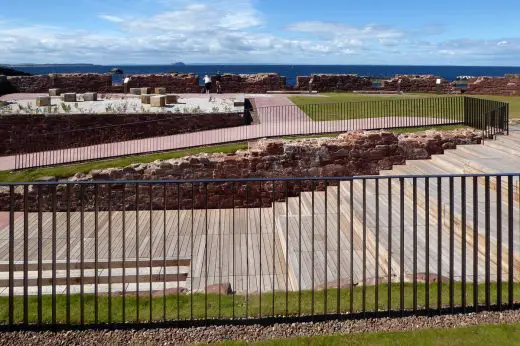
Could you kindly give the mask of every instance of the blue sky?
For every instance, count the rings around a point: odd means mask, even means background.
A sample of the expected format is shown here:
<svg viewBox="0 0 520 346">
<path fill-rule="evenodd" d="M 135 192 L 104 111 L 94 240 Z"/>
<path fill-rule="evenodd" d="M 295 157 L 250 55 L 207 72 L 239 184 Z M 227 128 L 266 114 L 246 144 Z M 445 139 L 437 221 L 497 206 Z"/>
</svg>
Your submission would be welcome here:
<svg viewBox="0 0 520 346">
<path fill-rule="evenodd" d="M 277 0 L 66 0 L 43 1 L 39 0 L 0 0 L 0 8 L 8 10 L 0 12 L 0 63 L 61 63 L 80 62 L 102 64 L 158 64 L 182 61 L 191 63 L 368 64 L 457 65 L 520 65 L 520 27 L 518 20 L 520 0 L 485 1 L 481 0 L 439 0 L 433 1 L 389 0 Z"/>
</svg>

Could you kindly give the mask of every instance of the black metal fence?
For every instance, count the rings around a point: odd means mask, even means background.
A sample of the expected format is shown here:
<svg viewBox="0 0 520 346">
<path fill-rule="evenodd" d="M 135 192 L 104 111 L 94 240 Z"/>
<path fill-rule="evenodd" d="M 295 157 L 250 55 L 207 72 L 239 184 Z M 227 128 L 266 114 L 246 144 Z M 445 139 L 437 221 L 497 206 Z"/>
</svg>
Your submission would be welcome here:
<svg viewBox="0 0 520 346">
<path fill-rule="evenodd" d="M 171 181 L 122 181 L 104 182 L 4 184 L 0 191 L 1 224 L 0 241 L 0 320 L 5 328 L 33 328 L 151 324 L 193 325 L 215 323 L 291 321 L 335 318 L 464 312 L 515 307 L 520 295 L 520 229 L 519 174 L 498 175 L 373 176 L 363 177 Z"/>
<path fill-rule="evenodd" d="M 12 168 L 18 169 L 107 158 L 128 155 L 252 140 L 268 137 L 326 134 L 355 130 L 386 129 L 409 127 L 423 127 L 464 124 L 482 130 L 486 137 L 507 131 L 508 121 L 508 103 L 469 97 L 447 96 L 445 97 L 434 97 L 390 99 L 340 103 L 325 103 L 296 106 L 277 106 L 253 108 L 251 102 L 247 101 L 243 117 L 244 123 L 250 126 L 238 126 L 199 131 L 195 124 L 189 133 L 168 135 L 165 119 L 127 124 L 122 126 L 112 126 L 76 130 L 69 132 L 46 134 L 39 136 L 20 138 L 16 155 L 12 159 Z M 89 146 L 84 144 L 88 137 Z M 120 138 L 131 139 L 124 141 Z"/>
</svg>

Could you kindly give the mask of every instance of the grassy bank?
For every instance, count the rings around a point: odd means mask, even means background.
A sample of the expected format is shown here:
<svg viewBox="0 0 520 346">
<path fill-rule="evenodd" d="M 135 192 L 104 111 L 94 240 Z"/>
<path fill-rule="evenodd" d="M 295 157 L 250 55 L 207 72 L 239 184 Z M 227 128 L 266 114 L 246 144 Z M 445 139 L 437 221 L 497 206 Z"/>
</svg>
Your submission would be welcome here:
<svg viewBox="0 0 520 346">
<path fill-rule="evenodd" d="M 275 346 L 282 345 L 286 346 L 307 345 L 320 346 L 349 345 L 376 345 L 380 346 L 389 345 L 408 345 L 412 346 L 419 345 L 463 345 L 467 346 L 472 345 L 512 345 L 517 344 L 520 337 L 520 324 L 513 324 L 511 325 L 487 325 L 449 329 L 428 329 L 406 332 L 358 333 L 360 334 L 327 336 L 305 337 L 283 340 L 273 340 L 250 343 L 251 342 L 225 342 L 220 345 L 232 346 L 245 345 L 268 346 Z"/>
<path fill-rule="evenodd" d="M 247 297 L 245 295 L 225 296 L 197 294 L 189 295 L 169 295 L 165 297 L 166 320 L 186 319 L 217 318 L 237 318 L 294 315 L 327 314 L 335 314 L 339 304 L 339 313 L 351 312 L 349 289 L 341 289 L 338 296 L 337 288 L 312 292 L 308 291 L 298 292 L 280 292 L 262 294 L 252 293 Z M 131 322 L 136 321 L 137 310 L 142 321 L 149 320 L 150 303 L 152 307 L 152 320 L 163 320 L 163 297 L 153 297 L 150 302 L 147 294 L 141 294 L 138 304 L 135 295 L 127 294 L 125 301 L 125 316 L 123 320 L 123 297 L 119 294 L 113 297 L 111 302 L 112 322 Z M 378 307 L 380 311 L 388 309 L 388 290 L 391 292 L 391 309 L 398 310 L 400 305 L 400 284 L 379 285 L 379 300 Z M 84 295 L 84 315 L 85 323 L 95 323 L 95 300 L 93 295 Z M 71 295 L 70 311 L 72 323 L 79 323 L 81 316 L 81 306 L 80 295 Z M 58 323 L 64 323 L 66 319 L 66 296 L 60 293 L 56 298 L 56 316 Z M 108 322 L 109 297 L 104 293 L 98 299 L 99 322 Z M 358 286 L 353 289 L 352 302 L 352 312 L 362 312 L 363 300 L 363 288 Z M 43 321 L 50 322 L 52 317 L 52 296 L 43 296 L 42 305 Z M 366 286 L 366 311 L 375 311 L 375 286 Z M 28 305 L 29 321 L 37 322 L 38 296 L 30 296 Z M 19 322 L 23 321 L 23 297 L 16 296 L 14 300 L 14 321 Z M 417 303 L 419 309 L 424 309 L 427 284 L 417 284 Z M 404 307 L 410 310 L 413 306 L 413 288 L 411 284 L 405 284 Z M 8 321 L 8 297 L 0 297 L 0 322 Z M 428 286 L 430 294 L 429 306 L 434 309 L 437 307 L 438 284 L 432 284 Z M 462 286 L 457 282 L 454 286 L 454 305 L 460 305 L 462 301 Z M 442 284 L 442 306 L 446 307 L 449 303 L 449 284 Z M 485 287 L 482 283 L 478 289 L 478 304 L 485 304 Z M 466 294 L 467 305 L 471 307 L 473 300 L 473 286 L 468 284 Z M 491 301 L 495 303 L 497 291 L 495 284 L 491 284 Z M 508 284 L 502 284 L 503 302 L 507 301 Z M 515 298 L 520 295 L 520 283 L 513 286 Z M 141 283 L 141 287 L 147 287 L 147 283 Z"/>
<path fill-rule="evenodd" d="M 134 163 L 148 163 L 157 160 L 162 160 L 178 158 L 201 153 L 233 153 L 239 150 L 248 149 L 248 143 L 233 143 L 228 144 L 164 152 L 149 154 L 128 156 L 112 159 L 91 161 L 83 163 L 37 168 L 26 169 L 17 171 L 0 171 L 0 182 L 14 182 L 33 181 L 38 178 L 46 176 L 54 176 L 60 178 L 64 178 L 72 176 L 77 173 L 87 173 L 94 169 L 102 169 L 116 167 L 124 167 Z"/>
</svg>

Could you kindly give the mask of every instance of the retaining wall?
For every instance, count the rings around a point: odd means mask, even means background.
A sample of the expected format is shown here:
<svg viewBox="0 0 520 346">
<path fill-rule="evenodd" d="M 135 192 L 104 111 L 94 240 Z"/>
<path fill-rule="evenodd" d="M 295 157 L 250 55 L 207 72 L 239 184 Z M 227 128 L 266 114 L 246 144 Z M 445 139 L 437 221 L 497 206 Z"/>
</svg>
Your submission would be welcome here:
<svg viewBox="0 0 520 346">
<path fill-rule="evenodd" d="M 48 115 L 40 114 L 25 115 L 21 114 L 4 115 L 0 117 L 0 155 L 11 155 L 22 149 L 27 152 L 76 147 L 110 142 L 152 137 L 238 126 L 245 125 L 243 113 L 218 113 L 184 114 L 169 113 L 161 114 L 145 114 L 52 114 Z M 60 135 L 56 135 L 59 131 Z"/>
<path fill-rule="evenodd" d="M 446 131 L 412 135 L 398 135 L 386 132 L 351 132 L 343 134 L 334 139 L 310 139 L 294 141 L 270 140 L 260 140 L 248 150 L 229 155 L 221 154 L 206 154 L 144 164 L 133 164 L 127 167 L 91 171 L 88 175 L 80 174 L 68 179 L 71 181 L 128 180 L 139 179 L 150 180 L 173 179 L 240 178 L 261 177 L 265 178 L 286 177 L 318 177 L 364 175 L 377 175 L 381 169 L 387 170 L 408 160 L 429 158 L 433 154 L 441 154 L 445 148 L 453 148 L 458 144 L 480 143 L 480 133 L 469 130 Z M 135 184 L 112 186 L 111 210 L 132 209 L 158 209 L 197 208 L 217 208 L 269 206 L 273 200 L 284 200 L 286 187 L 284 182 L 277 183 L 274 195 L 272 182 L 258 183 L 212 183 L 207 185 L 207 199 L 205 185 L 200 183 L 175 185 L 152 185 L 150 202 L 150 187 L 145 184 L 138 187 L 139 197 L 136 202 Z M 85 210 L 94 210 L 94 187 L 86 184 L 83 201 L 79 196 L 79 185 L 72 185 L 71 210 L 77 210 L 82 204 Z M 287 183 L 287 196 L 296 196 L 302 191 L 309 191 L 312 187 L 308 181 L 301 184 Z M 108 191 L 106 186 L 100 186 L 97 199 L 98 208 L 105 211 L 108 207 Z M 57 189 L 57 210 L 66 210 L 65 187 L 61 185 Z M 0 210 L 8 210 L 8 188 L 0 188 Z M 37 189 L 31 188 L 28 198 L 30 210 L 36 210 Z M 42 205 L 45 210 L 51 207 L 48 187 L 44 187 Z M 17 194 L 15 210 L 23 210 L 23 196 Z M 323 183 L 317 183 L 316 190 L 324 189 Z"/>
</svg>

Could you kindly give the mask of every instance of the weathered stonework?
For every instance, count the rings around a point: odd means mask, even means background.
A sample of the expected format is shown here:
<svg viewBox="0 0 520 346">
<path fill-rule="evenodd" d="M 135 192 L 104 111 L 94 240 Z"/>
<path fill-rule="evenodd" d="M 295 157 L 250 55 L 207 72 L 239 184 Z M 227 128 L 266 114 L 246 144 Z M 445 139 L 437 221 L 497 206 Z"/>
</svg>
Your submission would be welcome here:
<svg viewBox="0 0 520 346">
<path fill-rule="evenodd" d="M 455 89 L 449 81 L 433 75 L 398 75 L 391 79 L 382 81 L 381 88 L 382 90 L 389 91 L 416 92 L 428 93 L 441 92 L 451 92 Z M 437 79 L 441 79 L 441 83 L 439 87 L 437 85 Z M 399 81 L 401 82 L 399 87 Z"/>
<path fill-rule="evenodd" d="M 312 86 L 312 91 L 327 92 L 343 91 L 368 90 L 372 90 L 372 83 L 369 78 L 345 74 L 344 75 L 336 74 L 315 74 L 311 76 L 297 76 L 297 83 L 294 89 L 303 90 L 309 90 L 309 84 L 311 77 L 313 81 Z"/>
<path fill-rule="evenodd" d="M 469 130 L 458 130 L 445 132 L 429 131 L 421 134 L 407 135 L 398 135 L 387 132 L 351 132 L 343 134 L 334 139 L 309 139 L 293 141 L 273 140 L 260 140 L 248 150 L 229 155 L 221 154 L 204 154 L 146 164 L 133 164 L 127 167 L 91 171 L 89 175 L 79 174 L 68 179 L 72 181 L 141 180 L 224 178 L 232 179 L 258 177 L 265 178 L 288 177 L 323 177 L 365 175 L 377 175 L 380 170 L 391 169 L 393 165 L 405 164 L 405 160 L 424 159 L 460 144 L 480 143 L 480 133 Z M 200 183 L 179 184 L 179 197 L 177 193 L 177 184 L 167 185 L 165 193 L 164 185 L 154 185 L 151 189 L 152 200 L 150 202 L 150 187 L 145 185 L 139 186 L 139 205 L 136 206 L 135 185 L 117 185 L 112 187 L 112 210 L 142 208 L 164 209 L 190 208 L 222 208 L 252 206 L 269 206 L 273 200 L 284 200 L 287 187 L 287 196 L 296 196 L 301 192 L 299 183 L 275 183 L 273 196 L 273 183 L 268 181 L 263 183 L 212 183 L 207 185 Z M 79 187 L 75 184 L 72 189 L 75 195 L 71 209 L 76 210 L 82 203 L 86 211 L 94 209 L 94 187 L 86 184 L 84 199 L 79 199 Z M 98 207 L 102 210 L 106 210 L 108 201 L 108 192 L 106 186 L 100 186 L 98 198 Z M 63 210 L 66 206 L 64 187 L 59 185 L 57 193 L 57 210 Z M 8 209 L 8 189 L 0 193 L 0 210 Z M 34 209 L 37 197 L 33 188 L 29 198 L 30 208 Z M 17 195 L 15 210 L 22 210 L 22 196 Z M 311 183 L 304 181 L 301 186 L 303 191 L 311 189 Z M 49 206 L 50 193 L 44 195 L 44 206 Z M 324 188 L 323 183 L 317 182 L 315 188 L 319 190 Z M 126 196 L 123 202 L 123 189 Z"/>
<path fill-rule="evenodd" d="M 503 95 L 510 96 L 520 96 L 520 76 L 513 76 L 509 77 L 480 77 L 468 80 L 468 88 L 466 93 L 471 94 Z"/>
</svg>

